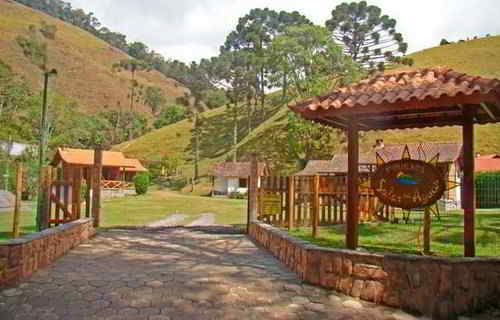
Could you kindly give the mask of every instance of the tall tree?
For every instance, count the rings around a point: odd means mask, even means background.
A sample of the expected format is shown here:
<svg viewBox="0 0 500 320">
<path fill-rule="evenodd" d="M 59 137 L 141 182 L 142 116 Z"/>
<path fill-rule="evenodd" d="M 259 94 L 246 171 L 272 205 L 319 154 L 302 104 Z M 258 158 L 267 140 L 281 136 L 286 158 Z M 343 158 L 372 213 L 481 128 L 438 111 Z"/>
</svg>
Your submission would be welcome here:
<svg viewBox="0 0 500 320">
<path fill-rule="evenodd" d="M 130 92 L 129 96 L 130 102 L 130 111 L 134 110 L 133 109 L 134 102 L 136 99 L 136 92 L 137 88 L 141 85 L 135 80 L 135 73 L 143 71 L 148 72 L 151 70 L 149 65 L 145 62 L 140 60 L 134 59 L 124 59 L 112 65 L 112 70 L 118 72 L 125 71 L 129 71 L 131 76 L 130 83 Z"/>
<path fill-rule="evenodd" d="M 274 85 L 278 86 L 283 78 L 287 79 L 286 101 L 301 99 L 321 94 L 333 87 L 344 85 L 360 77 L 359 68 L 351 59 L 342 53 L 342 48 L 331 38 L 328 30 L 324 27 L 305 25 L 296 27 L 290 27 L 281 35 L 275 38 L 267 51 L 269 58 L 275 68 L 275 72 L 271 80 Z M 284 127 L 282 136 L 278 135 L 278 139 L 282 139 L 281 144 L 287 146 L 287 150 L 281 152 L 287 155 L 287 161 L 295 160 L 301 169 L 310 159 L 324 159 L 330 157 L 341 135 L 334 129 L 301 119 L 295 113 L 289 112 L 287 123 Z"/>
<path fill-rule="evenodd" d="M 253 9 L 246 15 L 240 18 L 235 30 L 228 35 L 224 44 L 221 48 L 221 52 L 234 51 L 244 51 L 250 53 L 251 58 L 246 65 L 247 73 L 253 69 L 256 76 L 253 84 L 256 92 L 259 96 L 261 108 L 261 114 L 263 114 L 266 94 L 265 91 L 269 86 L 268 77 L 271 67 L 266 58 L 265 51 L 275 37 L 285 31 L 287 27 L 308 24 L 312 24 L 307 18 L 296 11 L 290 13 L 285 11 L 277 12 L 268 8 L 262 9 Z"/>
<path fill-rule="evenodd" d="M 154 87 L 147 87 L 144 94 L 144 103 L 150 107 L 154 115 L 155 114 L 156 114 L 161 107 L 165 105 L 167 101 L 161 89 L 162 88 Z"/>
<path fill-rule="evenodd" d="M 332 12 L 332 17 L 326 21 L 326 26 L 332 33 L 333 38 L 344 45 L 344 52 L 365 68 L 371 71 L 378 70 L 383 71 L 387 62 L 398 62 L 406 64 L 411 64 L 414 62 L 410 59 L 397 57 L 406 53 L 408 46 L 404 40 L 402 34 L 396 31 L 396 20 L 386 15 L 382 15 L 382 11 L 379 7 L 372 5 L 368 5 L 366 1 L 343 3 L 337 6 Z"/>
</svg>

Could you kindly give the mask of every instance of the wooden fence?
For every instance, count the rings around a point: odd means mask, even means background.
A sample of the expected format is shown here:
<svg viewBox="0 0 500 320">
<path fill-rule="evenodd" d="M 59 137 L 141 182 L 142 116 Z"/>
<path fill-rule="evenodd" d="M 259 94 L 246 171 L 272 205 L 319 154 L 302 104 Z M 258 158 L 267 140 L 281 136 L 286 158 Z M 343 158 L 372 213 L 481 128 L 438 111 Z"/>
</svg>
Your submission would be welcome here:
<svg viewBox="0 0 500 320">
<path fill-rule="evenodd" d="M 317 226 L 338 224 L 342 224 L 346 221 L 347 207 L 347 176 L 317 176 L 260 177 L 260 185 L 258 189 L 258 205 L 257 218 L 270 224 L 283 227 L 304 226 L 312 226 L 314 230 Z M 394 209 L 386 206 L 381 206 L 369 186 L 362 183 L 360 187 L 360 221 L 388 220 Z M 361 175 L 361 180 L 366 181 L 369 177 Z"/>
</svg>

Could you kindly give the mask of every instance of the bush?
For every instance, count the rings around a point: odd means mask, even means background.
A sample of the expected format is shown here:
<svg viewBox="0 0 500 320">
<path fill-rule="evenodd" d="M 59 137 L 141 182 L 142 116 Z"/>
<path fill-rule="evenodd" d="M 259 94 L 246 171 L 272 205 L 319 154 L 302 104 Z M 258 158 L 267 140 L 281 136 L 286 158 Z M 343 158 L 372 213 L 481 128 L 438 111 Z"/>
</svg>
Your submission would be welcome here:
<svg viewBox="0 0 500 320">
<path fill-rule="evenodd" d="M 143 195 L 147 193 L 150 181 L 149 176 L 149 174 L 145 173 L 141 173 L 136 175 L 135 180 L 135 188 L 137 195 Z"/>
<path fill-rule="evenodd" d="M 228 197 L 231 199 L 245 199 L 247 198 L 247 194 L 246 193 L 234 192 L 233 192 L 228 195 Z"/>
</svg>

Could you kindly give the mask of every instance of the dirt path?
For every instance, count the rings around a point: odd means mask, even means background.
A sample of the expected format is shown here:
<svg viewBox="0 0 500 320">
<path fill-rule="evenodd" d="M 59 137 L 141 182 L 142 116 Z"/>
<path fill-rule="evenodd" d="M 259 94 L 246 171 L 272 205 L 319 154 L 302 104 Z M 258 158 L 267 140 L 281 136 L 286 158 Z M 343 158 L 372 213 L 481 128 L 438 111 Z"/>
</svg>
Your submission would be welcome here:
<svg viewBox="0 0 500 320">
<path fill-rule="evenodd" d="M 211 226 L 215 225 L 215 214 L 211 213 L 205 213 L 203 214 L 202 214 L 194 221 L 187 225 L 188 226 Z"/>
<path fill-rule="evenodd" d="M 182 214 L 173 214 L 165 219 L 154 222 L 146 226 L 154 228 L 159 227 L 165 227 L 178 226 L 182 225 L 182 221 L 186 219 L 187 217 L 186 215 Z"/>
<path fill-rule="evenodd" d="M 27 319 L 81 320 L 118 319 L 151 320 L 204 319 L 222 320 L 265 319 L 410 320 L 416 318 L 400 311 L 367 303 L 323 289 L 305 284 L 263 249 L 257 247 L 242 234 L 235 234 L 233 229 L 218 227 L 194 227 L 190 228 L 163 228 L 152 230 L 110 230 L 100 232 L 94 239 L 74 249 L 50 266 L 34 274 L 32 278 L 17 287 L 0 291 L 0 320 Z"/>
</svg>

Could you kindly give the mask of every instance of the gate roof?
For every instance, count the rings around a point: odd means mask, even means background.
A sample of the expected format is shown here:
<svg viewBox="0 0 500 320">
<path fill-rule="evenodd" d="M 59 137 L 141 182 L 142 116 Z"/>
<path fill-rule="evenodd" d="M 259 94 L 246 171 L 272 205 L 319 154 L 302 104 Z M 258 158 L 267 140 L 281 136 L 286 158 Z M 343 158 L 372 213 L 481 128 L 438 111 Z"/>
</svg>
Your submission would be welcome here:
<svg viewBox="0 0 500 320">
<path fill-rule="evenodd" d="M 489 79 L 465 74 L 446 68 L 432 68 L 409 72 L 404 72 L 392 74 L 380 74 L 351 86 L 338 89 L 322 96 L 315 97 L 289 106 L 291 110 L 300 114 L 303 118 L 327 125 L 343 129 L 347 128 L 350 119 L 357 119 L 360 131 L 373 130 L 416 128 L 438 126 L 459 125 L 463 124 L 463 110 L 470 107 L 474 112 L 474 123 L 491 123 L 500 121 L 500 79 Z"/>
</svg>

